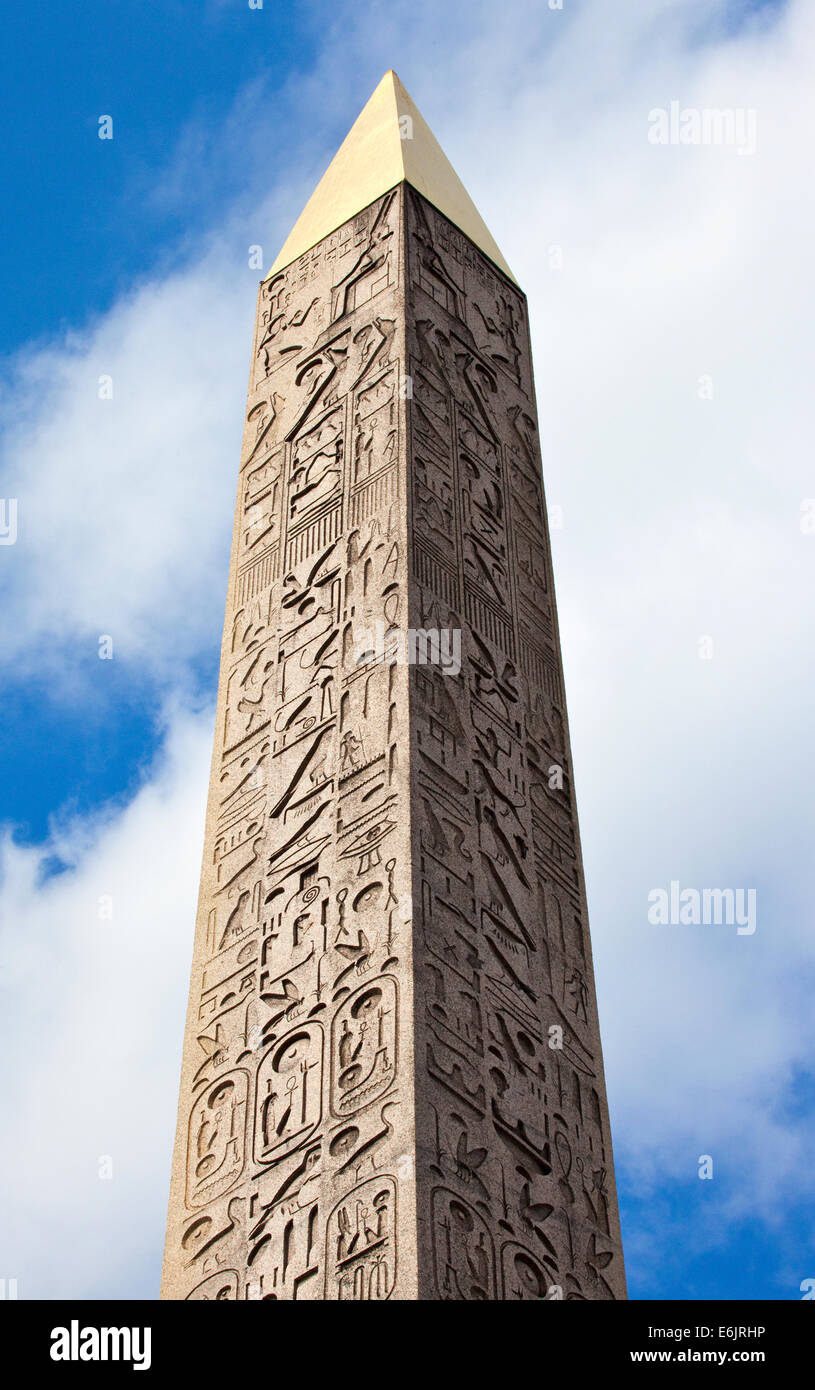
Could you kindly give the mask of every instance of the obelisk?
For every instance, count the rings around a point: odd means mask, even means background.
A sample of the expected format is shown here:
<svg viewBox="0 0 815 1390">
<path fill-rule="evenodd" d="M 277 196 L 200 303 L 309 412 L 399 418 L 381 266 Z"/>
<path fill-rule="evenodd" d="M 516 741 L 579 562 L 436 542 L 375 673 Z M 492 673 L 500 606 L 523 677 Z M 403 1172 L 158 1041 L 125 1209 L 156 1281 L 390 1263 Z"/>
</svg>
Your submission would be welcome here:
<svg viewBox="0 0 815 1390">
<path fill-rule="evenodd" d="M 404 1300 L 620 1299 L 626 1295 L 540 459 L 526 300 L 476 209 L 397 76 L 388 72 L 363 110 L 260 286 L 223 639 L 216 727 L 161 1294 L 167 1299 Z"/>
</svg>

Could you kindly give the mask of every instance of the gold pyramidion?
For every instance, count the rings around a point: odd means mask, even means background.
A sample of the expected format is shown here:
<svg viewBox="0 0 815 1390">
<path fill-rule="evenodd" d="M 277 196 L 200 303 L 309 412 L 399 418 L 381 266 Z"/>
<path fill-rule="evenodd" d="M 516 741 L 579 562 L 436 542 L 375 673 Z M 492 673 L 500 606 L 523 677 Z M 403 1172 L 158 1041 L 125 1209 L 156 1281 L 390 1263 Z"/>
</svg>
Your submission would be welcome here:
<svg viewBox="0 0 815 1390">
<path fill-rule="evenodd" d="M 282 269 L 399 182 L 407 181 L 475 243 L 510 279 L 515 279 L 473 202 L 415 104 L 393 70 L 388 71 L 375 89 L 300 215 L 269 273 Z"/>
</svg>

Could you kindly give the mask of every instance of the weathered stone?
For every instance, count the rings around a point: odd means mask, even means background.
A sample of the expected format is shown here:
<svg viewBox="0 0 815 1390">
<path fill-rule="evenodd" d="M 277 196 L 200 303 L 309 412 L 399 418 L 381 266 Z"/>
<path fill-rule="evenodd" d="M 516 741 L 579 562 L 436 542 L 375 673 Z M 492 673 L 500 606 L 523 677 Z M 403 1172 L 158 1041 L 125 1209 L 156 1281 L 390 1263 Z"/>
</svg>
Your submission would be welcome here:
<svg viewBox="0 0 815 1390">
<path fill-rule="evenodd" d="M 355 147 L 366 152 L 365 207 L 342 185 L 344 223 L 330 225 L 338 184 L 335 170 L 326 207 L 315 193 L 303 231 L 288 240 L 297 255 L 261 284 L 223 641 L 216 731 L 161 1296 L 176 1299 L 602 1299 L 626 1297 L 542 482 L 525 298 L 461 200 L 469 202 L 393 74 L 384 93 L 420 143 L 398 168 L 381 86 L 344 147 L 341 173 L 352 179 Z M 378 140 L 389 141 L 378 190 L 370 179 Z"/>
</svg>

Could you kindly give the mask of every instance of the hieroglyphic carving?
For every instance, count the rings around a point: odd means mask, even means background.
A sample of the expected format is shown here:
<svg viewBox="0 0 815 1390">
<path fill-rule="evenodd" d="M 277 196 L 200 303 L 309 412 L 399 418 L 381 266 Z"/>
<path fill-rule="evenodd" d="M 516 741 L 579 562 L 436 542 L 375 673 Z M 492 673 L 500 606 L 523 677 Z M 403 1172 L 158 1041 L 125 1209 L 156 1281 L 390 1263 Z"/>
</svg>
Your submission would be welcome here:
<svg viewBox="0 0 815 1390">
<path fill-rule="evenodd" d="M 196 1299 L 385 1299 L 397 1294 L 397 1176 L 382 1174 L 410 1150 L 412 1076 L 399 1070 L 411 1008 L 399 1015 L 400 982 L 409 1006 L 411 981 L 399 977 L 410 936 L 409 889 L 409 762 L 399 748 L 407 701 L 407 673 L 358 654 L 355 633 L 379 620 L 391 626 L 407 620 L 404 408 L 399 393 L 404 314 L 400 307 L 403 191 L 397 189 L 261 286 L 236 517 L 198 929 L 182 1087 L 184 1153 L 177 1149 L 174 1191 L 167 1244 L 165 1294 Z M 412 1199 L 402 1203 L 408 1232 Z"/>
<path fill-rule="evenodd" d="M 478 250 L 406 183 L 399 185 L 261 285 L 241 465 L 162 1294 L 195 1300 L 580 1299 L 625 1296 L 539 456 L 524 296 Z M 359 634 L 410 628 L 461 631 L 461 671 L 384 659 Z"/>
<path fill-rule="evenodd" d="M 394 1287 L 396 1272 L 396 1257 L 394 1237 L 396 1201 L 396 1180 L 388 1175 L 378 1175 L 361 1183 L 336 1205 L 328 1220 L 326 1242 L 326 1278 L 325 1297 L 342 1301 L 381 1301 L 390 1298 Z"/>
<path fill-rule="evenodd" d="M 414 387 L 407 414 L 412 441 L 411 622 L 460 625 L 463 669 L 457 679 L 419 668 L 412 673 L 415 766 L 412 771 L 417 1018 L 417 1125 L 430 1139 L 420 1153 L 420 1215 L 434 1287 L 425 1296 L 446 1299 L 624 1298 L 625 1294 L 556 624 L 524 297 L 461 233 L 411 189 L 407 193 L 406 259 L 408 371 Z"/>
</svg>

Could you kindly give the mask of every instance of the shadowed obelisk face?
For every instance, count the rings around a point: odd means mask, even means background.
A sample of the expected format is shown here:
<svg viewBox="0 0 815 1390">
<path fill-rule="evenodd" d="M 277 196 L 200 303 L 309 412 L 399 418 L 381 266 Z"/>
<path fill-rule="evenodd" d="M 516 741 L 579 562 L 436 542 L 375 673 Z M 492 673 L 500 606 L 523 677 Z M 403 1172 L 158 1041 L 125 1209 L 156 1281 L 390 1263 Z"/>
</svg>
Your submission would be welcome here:
<svg viewBox="0 0 815 1390">
<path fill-rule="evenodd" d="M 260 289 L 224 632 L 216 732 L 161 1295 L 180 1299 L 517 1299 L 625 1297 L 625 1292 L 543 498 L 525 301 L 475 208 L 395 75 L 388 73 L 348 137 Z"/>
</svg>

